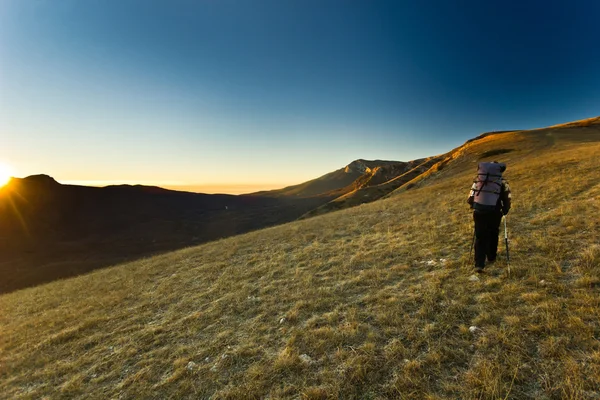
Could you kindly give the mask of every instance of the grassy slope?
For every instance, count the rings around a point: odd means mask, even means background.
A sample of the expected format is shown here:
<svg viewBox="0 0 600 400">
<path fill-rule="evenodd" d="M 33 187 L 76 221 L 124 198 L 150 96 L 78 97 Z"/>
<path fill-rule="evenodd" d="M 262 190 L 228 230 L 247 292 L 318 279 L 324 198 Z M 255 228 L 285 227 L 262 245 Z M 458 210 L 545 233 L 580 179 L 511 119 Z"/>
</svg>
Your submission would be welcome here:
<svg viewBox="0 0 600 400">
<path fill-rule="evenodd" d="M 600 389 L 600 258 L 598 215 L 600 211 L 600 131 L 597 126 L 495 135 L 471 143 L 440 170 L 389 199 L 128 264 L 0 297 L 0 397 L 13 398 L 250 398 L 429 398 L 594 399 Z M 513 256 L 510 276 L 502 260 L 477 281 L 472 283 L 468 253 L 473 228 L 465 199 L 479 154 L 497 148 L 513 148 L 512 152 L 494 158 L 510 163 L 507 173 L 514 195 L 514 209 L 508 217 Z M 470 325 L 479 327 L 471 334 Z"/>
</svg>

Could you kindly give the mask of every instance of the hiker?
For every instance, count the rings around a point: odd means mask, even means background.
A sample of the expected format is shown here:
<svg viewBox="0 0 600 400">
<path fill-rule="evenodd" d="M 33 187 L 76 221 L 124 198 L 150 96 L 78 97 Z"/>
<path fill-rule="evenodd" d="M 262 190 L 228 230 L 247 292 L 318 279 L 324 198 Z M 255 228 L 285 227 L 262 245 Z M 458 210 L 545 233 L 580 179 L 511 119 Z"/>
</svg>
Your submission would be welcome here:
<svg viewBox="0 0 600 400">
<path fill-rule="evenodd" d="M 482 273 L 485 266 L 486 256 L 488 263 L 492 263 L 496 260 L 498 244 L 499 228 L 503 215 L 507 215 L 511 207 L 511 193 L 508 183 L 501 177 L 506 168 L 505 164 L 494 161 L 479 163 L 477 176 L 471 188 L 467 202 L 474 211 L 473 216 L 475 227 L 475 268 L 477 272 Z"/>
</svg>

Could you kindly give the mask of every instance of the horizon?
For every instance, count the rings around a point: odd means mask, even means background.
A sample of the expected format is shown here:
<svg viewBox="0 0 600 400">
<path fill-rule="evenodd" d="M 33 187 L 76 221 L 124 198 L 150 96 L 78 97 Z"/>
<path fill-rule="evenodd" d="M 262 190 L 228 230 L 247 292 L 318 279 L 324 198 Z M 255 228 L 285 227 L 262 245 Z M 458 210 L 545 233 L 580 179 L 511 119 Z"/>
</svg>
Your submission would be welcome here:
<svg viewBox="0 0 600 400">
<path fill-rule="evenodd" d="M 265 190 L 273 190 L 285 187 L 280 184 L 262 184 L 258 185 L 246 184 L 208 185 L 196 184 L 186 184 L 182 182 L 139 182 L 130 180 L 110 181 L 62 181 L 57 179 L 58 182 L 64 185 L 93 186 L 91 187 L 104 187 L 114 185 L 130 185 L 157 186 L 165 189 L 179 191 L 207 194 L 220 194 L 239 195 L 248 194 Z"/>
<path fill-rule="evenodd" d="M 154 186 L 170 190 L 196 193 L 203 194 L 215 194 L 242 195 L 255 193 L 263 191 L 268 191 L 282 189 L 322 177 L 331 171 L 327 171 L 318 176 L 313 177 L 301 182 L 287 183 L 274 183 L 256 184 L 240 183 L 218 184 L 201 184 L 187 183 L 179 181 L 145 181 L 121 179 L 117 180 L 65 180 L 50 176 L 62 185 L 68 185 L 98 187 L 100 188 L 117 185 L 142 186 Z M 30 176 L 41 175 L 49 175 L 41 173 L 19 177 L 11 175 L 12 168 L 4 164 L 0 164 L 0 188 L 11 181 L 12 178 L 23 179 Z M 529 130 L 542 129 L 569 123 L 576 122 L 576 121 L 565 121 L 561 123 L 527 129 Z M 599 115 L 581 119 L 577 121 L 583 121 L 600 117 Z M 388 160 L 375 159 L 366 161 L 401 161 L 399 160 Z M 336 170 L 341 169 L 353 162 L 365 159 L 357 159 Z M 490 131 L 479 133 L 483 134 L 496 131 Z M 411 160 L 400 160 L 403 161 L 413 161 Z"/>
<path fill-rule="evenodd" d="M 164 189 L 205 194 L 219 194 L 240 195 L 253 193 L 261 191 L 280 189 L 290 185 L 275 184 L 262 184 L 258 185 L 246 184 L 206 185 L 199 184 L 197 185 L 174 181 L 161 182 L 151 181 L 119 180 L 106 181 L 98 180 L 62 180 L 43 173 L 19 177 L 6 173 L 7 169 L 0 165 L 0 189 L 4 186 L 10 183 L 11 179 L 25 179 L 34 176 L 39 176 L 44 175 L 53 179 L 58 183 L 62 185 L 84 186 L 101 188 L 111 186 L 125 185 L 132 186 L 137 186 L 160 187 Z"/>
<path fill-rule="evenodd" d="M 218 184 L 201 184 L 187 183 L 179 181 L 145 181 L 121 179 L 117 180 L 65 180 L 52 177 L 59 183 L 63 185 L 89 186 L 92 187 L 104 187 L 116 185 L 128 185 L 155 186 L 170 190 L 196 193 L 203 194 L 217 194 L 242 195 L 265 191 L 276 190 L 300 184 L 307 181 L 288 183 L 274 183 L 256 184 L 240 183 Z M 11 175 L 12 168 L 4 164 L 0 164 L 0 188 L 5 184 L 9 183 L 11 178 L 23 179 L 33 175 L 48 175 L 41 173 L 19 177 Z M 576 121 L 566 121 L 561 123 L 529 129 L 541 129 L 557 125 L 574 122 Z M 334 171 L 326 171 L 320 175 L 307 179 L 308 180 L 319 178 L 328 173 Z M 600 117 L 600 115 L 581 119 L 584 120 L 591 119 Z M 400 161 L 398 160 L 384 160 L 387 161 Z M 352 161 L 353 162 L 361 159 L 357 159 Z M 489 132 L 481 132 L 484 134 Z"/>
<path fill-rule="evenodd" d="M 600 38 L 594 26 L 600 3 L 548 1 L 540 8 L 537 2 L 510 2 L 490 5 L 468 0 L 459 6 L 438 1 L 435 6 L 391 1 L 350 5 L 337 1 L 316 2 L 190 3 L 158 1 L 151 4 L 137 0 L 91 3 L 68 0 L 57 4 L 8 0 L 0 4 L 0 158 L 0 177 L 46 174 L 61 182 L 114 183 L 123 182 L 218 193 L 240 194 L 295 185 L 334 171 L 357 159 L 412 160 L 443 153 L 482 133 L 490 131 L 539 128 L 596 116 L 600 107 L 600 55 L 589 51 Z"/>
</svg>

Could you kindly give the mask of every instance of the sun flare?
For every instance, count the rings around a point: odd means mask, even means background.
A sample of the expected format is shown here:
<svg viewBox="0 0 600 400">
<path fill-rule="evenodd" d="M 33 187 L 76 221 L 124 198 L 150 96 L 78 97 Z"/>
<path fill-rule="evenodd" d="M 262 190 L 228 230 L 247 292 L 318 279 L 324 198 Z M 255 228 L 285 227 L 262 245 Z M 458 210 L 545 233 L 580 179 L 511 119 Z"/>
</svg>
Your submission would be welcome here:
<svg viewBox="0 0 600 400">
<path fill-rule="evenodd" d="M 7 184 L 10 180 L 12 175 L 12 171 L 10 167 L 5 164 L 0 163 L 0 187 L 2 187 Z"/>
</svg>

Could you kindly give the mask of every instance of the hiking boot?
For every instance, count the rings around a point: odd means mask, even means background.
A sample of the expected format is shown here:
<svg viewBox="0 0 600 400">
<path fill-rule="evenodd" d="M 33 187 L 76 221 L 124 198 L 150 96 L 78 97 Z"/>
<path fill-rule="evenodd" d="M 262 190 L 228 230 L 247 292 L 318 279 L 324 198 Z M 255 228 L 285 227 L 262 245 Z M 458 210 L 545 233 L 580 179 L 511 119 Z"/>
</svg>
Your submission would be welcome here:
<svg viewBox="0 0 600 400">
<path fill-rule="evenodd" d="M 475 272 L 479 273 L 483 273 L 484 272 L 484 268 L 482 267 L 475 267 Z"/>
</svg>

